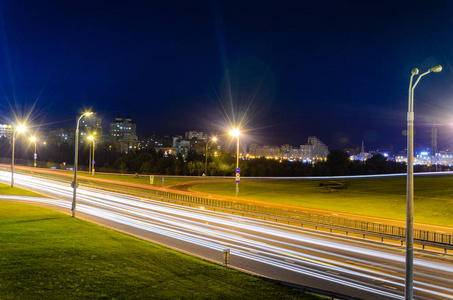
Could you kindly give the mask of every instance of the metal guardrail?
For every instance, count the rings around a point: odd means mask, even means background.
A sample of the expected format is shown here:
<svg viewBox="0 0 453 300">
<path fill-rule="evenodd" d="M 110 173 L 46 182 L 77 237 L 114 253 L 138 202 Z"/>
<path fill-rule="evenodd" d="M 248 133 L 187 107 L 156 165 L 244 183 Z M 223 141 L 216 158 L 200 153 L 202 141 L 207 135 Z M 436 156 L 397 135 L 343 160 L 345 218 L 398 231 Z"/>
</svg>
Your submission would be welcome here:
<svg viewBox="0 0 453 300">
<path fill-rule="evenodd" d="M 201 196 L 197 196 L 180 192 L 169 191 L 154 189 L 149 189 L 105 182 L 95 181 L 83 177 L 79 177 L 78 181 L 80 185 L 88 187 L 123 193 L 156 200 L 157 199 L 183 204 L 200 206 L 214 210 L 219 210 L 271 220 L 298 223 L 302 226 L 305 224 L 320 227 L 342 231 L 365 235 L 398 240 L 402 243 L 405 239 L 406 233 L 405 227 L 402 227 L 337 217 L 308 213 L 303 211 L 263 206 L 227 200 Z M 435 232 L 420 230 L 414 230 L 414 243 L 421 245 L 453 250 L 453 240 L 452 235 Z M 72 178 L 54 174 L 42 173 L 27 170 L 15 169 L 19 173 L 68 183 L 72 183 Z"/>
</svg>

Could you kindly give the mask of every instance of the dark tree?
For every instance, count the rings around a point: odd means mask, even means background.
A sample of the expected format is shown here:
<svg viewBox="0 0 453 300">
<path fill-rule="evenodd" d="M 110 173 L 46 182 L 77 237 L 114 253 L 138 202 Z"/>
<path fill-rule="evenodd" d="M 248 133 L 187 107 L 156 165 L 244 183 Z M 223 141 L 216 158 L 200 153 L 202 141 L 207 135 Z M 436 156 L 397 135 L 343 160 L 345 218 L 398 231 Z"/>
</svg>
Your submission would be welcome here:
<svg viewBox="0 0 453 300">
<path fill-rule="evenodd" d="M 367 168 L 371 174 L 386 174 L 391 173 L 393 168 L 392 167 L 391 162 L 387 161 L 387 157 L 386 159 L 382 154 L 376 154 L 365 162 Z"/>
<path fill-rule="evenodd" d="M 329 172 L 330 175 L 336 176 L 345 175 L 349 175 L 349 163 L 350 161 L 349 156 L 347 153 L 337 149 L 335 149 L 330 152 L 327 157 L 327 165 Z"/>
</svg>

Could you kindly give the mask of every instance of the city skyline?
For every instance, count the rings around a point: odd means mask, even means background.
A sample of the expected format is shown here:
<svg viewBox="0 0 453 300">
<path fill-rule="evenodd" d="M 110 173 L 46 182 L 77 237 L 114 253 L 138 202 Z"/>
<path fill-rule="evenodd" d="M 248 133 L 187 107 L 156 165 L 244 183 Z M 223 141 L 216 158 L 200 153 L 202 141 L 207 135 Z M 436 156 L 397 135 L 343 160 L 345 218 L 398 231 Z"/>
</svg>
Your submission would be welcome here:
<svg viewBox="0 0 453 300">
<path fill-rule="evenodd" d="M 434 1 L 429 4 L 403 1 L 396 3 L 386 1 L 361 3 L 328 1 L 324 4 L 271 2 L 257 6 L 252 3 L 212 1 L 189 3 L 177 1 L 170 4 L 115 1 L 107 5 L 102 2 L 55 3 L 26 1 L 19 4 L 10 1 L 0 4 L 2 45 L 0 111 L 3 116 L 26 115 L 32 109 L 30 121 L 38 128 L 72 127 L 78 113 L 92 108 L 105 120 L 111 120 L 119 113 L 130 114 L 139 125 L 136 134 L 143 136 L 148 134 L 169 135 L 194 129 L 209 133 L 227 132 L 230 125 L 242 125 L 246 133 L 243 142 L 267 145 L 297 144 L 314 134 L 331 149 L 340 149 L 363 142 L 371 148 L 393 143 L 396 152 L 405 148 L 406 138 L 402 133 L 406 128 L 407 92 L 411 69 L 416 67 L 424 71 L 437 64 L 445 66 L 443 72 L 425 77 L 415 91 L 415 112 L 416 144 L 429 145 L 431 125 L 451 123 L 453 114 L 451 96 L 453 89 L 450 61 L 453 5 L 445 1 Z M 442 130 L 447 138 L 453 134 L 445 125 Z"/>
<path fill-rule="evenodd" d="M 122 138 L 122 142 L 128 142 L 124 145 L 131 146 L 127 143 L 133 141 L 132 147 L 136 150 L 141 149 L 153 148 L 160 149 L 178 148 L 178 146 L 172 146 L 171 140 L 177 139 L 181 141 L 188 141 L 194 139 L 206 141 L 215 138 L 218 144 L 223 146 L 228 149 L 230 145 L 229 137 L 224 137 L 224 139 L 218 139 L 216 135 L 209 136 L 205 133 L 193 129 L 182 134 L 177 132 L 171 135 L 165 135 L 147 134 L 143 136 L 132 135 L 131 137 Z M 118 138 L 117 130 L 112 131 L 112 127 L 118 127 L 118 121 L 122 122 L 126 120 L 133 121 L 129 114 L 126 119 L 122 119 L 119 113 L 106 127 L 111 130 L 107 133 L 102 134 L 100 129 L 103 128 L 99 116 L 92 120 L 88 118 L 88 129 L 81 127 L 81 138 L 90 133 L 98 134 L 98 141 L 110 142 L 112 145 L 116 143 Z M 381 145 L 375 148 L 365 145 L 363 140 L 361 145 L 356 144 L 352 144 L 339 150 L 346 152 L 354 157 L 362 153 L 366 153 L 371 156 L 380 153 L 389 159 L 394 159 L 395 156 L 406 157 L 405 149 L 395 149 L 393 144 L 389 144 Z M 74 143 L 74 138 L 75 128 L 58 128 L 39 132 L 29 132 L 29 135 L 46 144 L 53 143 L 60 144 L 63 142 Z M 241 142 L 241 149 L 255 158 L 255 149 L 271 149 L 270 151 L 276 151 L 284 153 L 297 149 L 302 150 L 308 144 L 300 140 L 300 143 L 292 144 L 287 143 L 278 145 L 276 144 L 251 143 L 247 144 Z M 436 149 L 436 153 L 447 154 L 452 153 L 451 147 L 446 147 L 445 136 L 445 132 L 440 135 L 437 127 L 436 135 L 438 144 Z M 425 143 L 417 143 L 415 146 L 416 155 L 431 156 L 433 149 Z M 11 139 L 12 132 L 11 130 L 12 126 L 7 124 L 0 124 L 0 137 L 6 137 Z M 309 145 L 311 138 L 318 140 L 316 136 L 307 136 Z M 323 156 L 327 157 L 328 152 L 335 149 L 326 149 Z M 130 128 L 124 128 L 127 135 L 129 135 Z M 131 122 L 134 124 L 133 133 L 136 129 L 135 122 Z M 257 156 L 270 156 L 261 154 Z M 167 141 L 161 145 L 163 140 Z"/>
<path fill-rule="evenodd" d="M 136 124 L 132 121 L 132 117 L 128 114 L 124 120 L 119 113 L 113 120 L 104 120 L 104 126 L 102 126 L 102 118 L 95 113 L 94 117 L 90 117 L 82 122 L 81 133 L 82 136 L 91 133 L 98 134 L 99 138 L 105 141 L 110 141 L 118 139 L 118 136 L 112 128 L 116 128 L 120 126 L 118 122 L 129 121 L 134 125 L 132 139 L 126 138 L 127 141 L 134 141 L 136 146 L 141 145 L 140 148 L 147 143 L 144 141 L 152 137 L 157 138 L 166 138 L 170 139 L 177 137 L 181 139 L 190 140 L 191 138 L 186 136 L 193 134 L 203 134 L 203 139 L 208 139 L 215 138 L 228 149 L 231 145 L 231 137 L 223 132 L 216 132 L 209 134 L 193 128 L 184 130 L 184 134 L 177 132 L 166 135 L 160 135 L 153 132 L 139 136 L 135 134 L 136 130 Z M 450 132 L 453 127 L 453 123 L 447 123 L 445 124 L 431 124 L 428 131 L 427 127 L 415 145 L 415 151 L 420 152 L 432 152 L 432 146 L 433 130 L 435 130 L 437 147 L 433 149 L 437 152 L 451 152 L 453 145 Z M 358 154 L 361 147 L 372 153 L 382 153 L 384 149 L 392 148 L 392 151 L 385 150 L 384 152 L 388 154 L 400 155 L 405 154 L 406 148 L 395 148 L 394 145 L 389 143 L 384 140 L 382 144 L 375 146 L 367 144 L 362 140 L 361 144 L 349 144 L 341 148 L 330 148 L 330 150 L 337 149 L 350 153 Z M 32 127 L 29 131 L 29 135 L 35 136 L 42 141 L 52 141 L 61 134 L 69 142 L 68 138 L 71 134 L 74 139 L 75 128 L 42 128 L 39 132 Z M 277 148 L 290 146 L 295 148 L 302 147 L 305 142 L 301 141 L 292 144 L 284 141 L 282 144 L 257 142 L 252 142 L 241 142 L 241 147 L 248 150 L 250 147 L 259 146 Z M 0 124 L 1 135 L 10 138 L 12 124 Z M 315 135 L 309 135 L 305 138 L 316 137 Z M 88 130 L 83 126 L 89 126 Z M 4 133 L 9 130 L 9 134 Z M 125 134 L 130 135 L 130 133 Z"/>
</svg>

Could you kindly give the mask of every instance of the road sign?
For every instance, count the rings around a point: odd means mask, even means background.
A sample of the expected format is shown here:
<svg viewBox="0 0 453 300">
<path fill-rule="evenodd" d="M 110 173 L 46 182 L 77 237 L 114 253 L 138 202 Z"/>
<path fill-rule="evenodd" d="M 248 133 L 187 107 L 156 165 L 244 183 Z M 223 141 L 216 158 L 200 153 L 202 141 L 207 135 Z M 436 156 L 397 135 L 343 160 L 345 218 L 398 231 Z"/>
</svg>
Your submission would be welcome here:
<svg viewBox="0 0 453 300">
<path fill-rule="evenodd" d="M 150 175 L 150 184 L 153 185 L 154 183 L 154 175 Z"/>
<path fill-rule="evenodd" d="M 236 173 L 236 183 L 240 183 L 240 173 Z"/>
<path fill-rule="evenodd" d="M 240 173 L 240 168 L 236 168 L 236 173 Z"/>
<path fill-rule="evenodd" d="M 37 159 L 37 154 L 35 152 L 34 156 L 34 159 Z"/>
<path fill-rule="evenodd" d="M 162 184 L 164 184 L 165 180 L 163 176 L 162 179 Z"/>
<path fill-rule="evenodd" d="M 224 249 L 223 253 L 224 255 L 224 265 L 227 266 L 230 262 L 230 249 Z"/>
<path fill-rule="evenodd" d="M 93 159 L 92 164 L 95 164 L 95 161 Z"/>
</svg>

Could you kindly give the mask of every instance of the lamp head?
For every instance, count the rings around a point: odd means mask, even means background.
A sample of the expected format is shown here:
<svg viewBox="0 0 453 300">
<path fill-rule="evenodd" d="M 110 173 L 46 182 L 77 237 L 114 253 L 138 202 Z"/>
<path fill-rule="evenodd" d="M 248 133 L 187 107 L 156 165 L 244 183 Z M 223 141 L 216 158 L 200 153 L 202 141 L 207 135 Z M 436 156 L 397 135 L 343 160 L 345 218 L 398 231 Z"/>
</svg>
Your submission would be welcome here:
<svg viewBox="0 0 453 300">
<path fill-rule="evenodd" d="M 89 116 L 93 114 L 93 112 L 85 112 L 84 114 L 85 116 Z"/>
<path fill-rule="evenodd" d="M 238 137 L 240 133 L 238 129 L 233 129 L 231 130 L 230 131 L 230 135 L 234 137 Z"/>
<path fill-rule="evenodd" d="M 441 65 L 437 65 L 437 66 L 430 68 L 430 72 L 438 72 L 442 71 L 442 67 Z"/>
<path fill-rule="evenodd" d="M 25 125 L 19 125 L 16 130 L 20 133 L 23 132 L 27 131 L 26 130 L 26 129 Z"/>
<path fill-rule="evenodd" d="M 212 140 L 214 142 L 216 142 L 217 138 L 215 137 L 213 137 Z"/>
<path fill-rule="evenodd" d="M 419 74 L 419 70 L 416 68 L 412 69 L 412 70 L 411 74 L 414 75 L 418 75 Z"/>
<path fill-rule="evenodd" d="M 36 137 L 32 136 L 31 138 L 30 136 L 30 141 L 32 142 L 36 142 Z"/>
<path fill-rule="evenodd" d="M 88 136 L 87 139 L 91 141 L 94 140 L 94 136 L 90 135 L 92 136 Z"/>
</svg>

